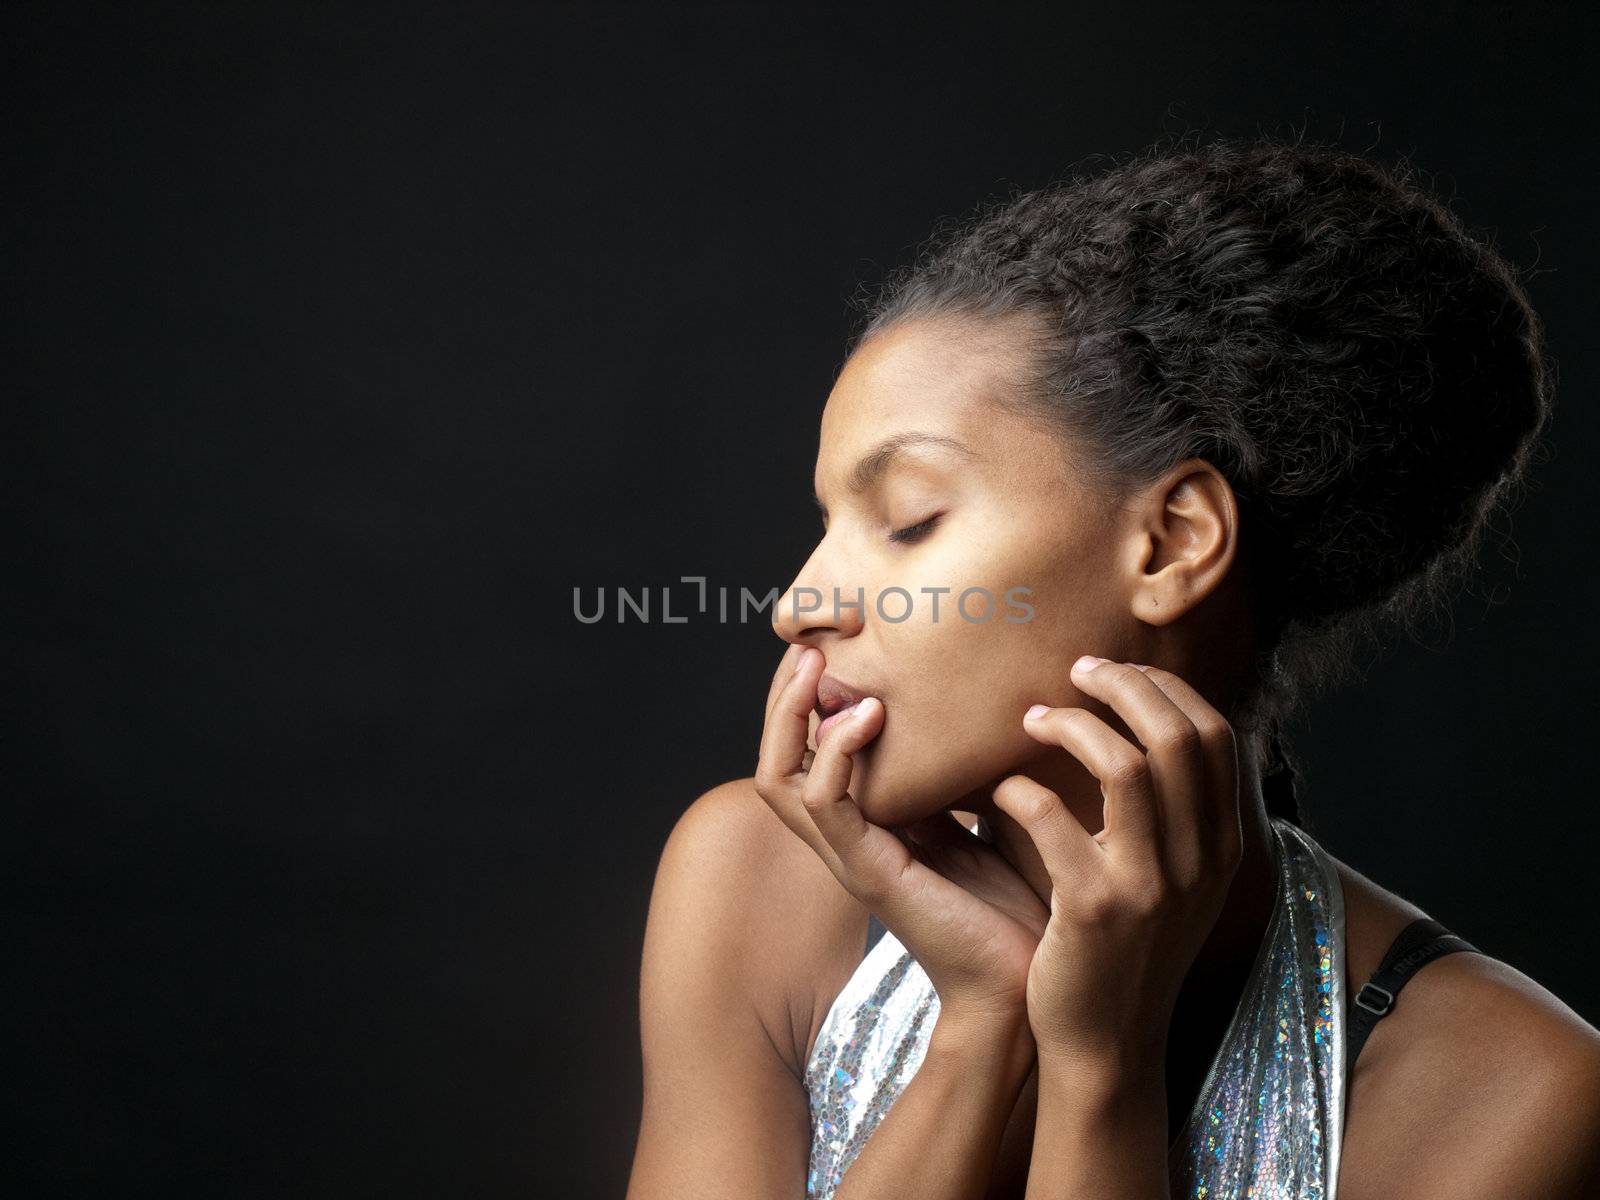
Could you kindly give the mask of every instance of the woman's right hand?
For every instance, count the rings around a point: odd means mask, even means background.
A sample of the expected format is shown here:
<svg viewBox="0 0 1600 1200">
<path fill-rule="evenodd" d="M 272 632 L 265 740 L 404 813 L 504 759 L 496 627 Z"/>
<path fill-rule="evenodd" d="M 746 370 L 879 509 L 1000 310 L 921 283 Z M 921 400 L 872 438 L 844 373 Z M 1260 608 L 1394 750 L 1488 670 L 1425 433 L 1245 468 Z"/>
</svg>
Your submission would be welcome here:
<svg viewBox="0 0 1600 1200">
<path fill-rule="evenodd" d="M 791 645 L 773 676 L 755 781 L 756 789 L 778 816 L 821 857 L 842 885 L 868 908 L 911 953 L 939 994 L 942 1021 L 1002 1022 L 1027 1028 L 1027 979 L 1032 958 L 1050 918 L 1049 910 L 1023 878 L 993 847 L 964 828 L 948 809 L 895 831 L 868 822 L 847 790 L 852 772 L 852 755 L 880 732 L 885 715 L 880 699 L 863 700 L 850 716 L 831 727 L 814 755 L 806 744 L 825 658 L 819 650 Z"/>
</svg>

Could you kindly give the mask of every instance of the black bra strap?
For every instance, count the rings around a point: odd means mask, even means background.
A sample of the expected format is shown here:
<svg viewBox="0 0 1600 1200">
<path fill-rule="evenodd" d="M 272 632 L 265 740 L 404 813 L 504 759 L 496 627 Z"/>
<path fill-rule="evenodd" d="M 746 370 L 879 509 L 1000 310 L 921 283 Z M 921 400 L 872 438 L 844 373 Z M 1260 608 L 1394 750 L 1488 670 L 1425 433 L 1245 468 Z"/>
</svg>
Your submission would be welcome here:
<svg viewBox="0 0 1600 1200">
<path fill-rule="evenodd" d="M 1457 951 L 1481 952 L 1467 940 L 1449 931 L 1438 921 L 1426 917 L 1415 920 L 1400 931 L 1386 953 L 1379 967 L 1353 998 L 1349 1009 L 1346 1031 L 1346 1070 L 1351 1069 L 1375 1023 L 1393 1008 L 1398 994 L 1413 973 L 1435 958 Z"/>
<path fill-rule="evenodd" d="M 868 929 L 865 948 L 863 952 L 863 960 L 882 937 L 886 931 L 886 927 L 880 922 L 874 914 L 869 914 Z"/>
</svg>

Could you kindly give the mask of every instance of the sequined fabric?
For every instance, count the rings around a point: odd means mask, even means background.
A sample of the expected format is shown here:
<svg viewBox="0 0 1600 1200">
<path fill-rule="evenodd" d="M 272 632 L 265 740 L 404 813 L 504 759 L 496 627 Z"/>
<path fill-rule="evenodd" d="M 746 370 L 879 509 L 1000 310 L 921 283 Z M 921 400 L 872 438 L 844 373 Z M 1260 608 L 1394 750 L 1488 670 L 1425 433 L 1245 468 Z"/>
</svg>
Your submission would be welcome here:
<svg viewBox="0 0 1600 1200">
<path fill-rule="evenodd" d="M 1336 868 L 1313 839 L 1292 823 L 1273 817 L 1280 883 L 1273 913 L 1236 1011 L 1195 1103 L 1169 1153 L 1171 1193 L 1175 1200 L 1335 1200 L 1345 1094 L 1344 905 Z M 826 1200 L 922 1062 L 939 1010 L 938 997 L 926 975 L 892 933 L 884 933 L 837 996 L 817 1037 L 805 1076 L 811 1111 L 811 1147 L 806 1197 Z"/>
</svg>

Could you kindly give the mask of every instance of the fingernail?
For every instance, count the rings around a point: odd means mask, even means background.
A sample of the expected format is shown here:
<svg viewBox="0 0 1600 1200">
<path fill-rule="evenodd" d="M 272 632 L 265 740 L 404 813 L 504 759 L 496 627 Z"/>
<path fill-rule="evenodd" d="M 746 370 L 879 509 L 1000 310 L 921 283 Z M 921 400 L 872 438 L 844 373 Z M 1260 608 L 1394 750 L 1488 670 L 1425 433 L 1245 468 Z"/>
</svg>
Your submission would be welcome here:
<svg viewBox="0 0 1600 1200">
<path fill-rule="evenodd" d="M 1129 664 L 1134 666 L 1142 671 L 1148 672 L 1151 668 L 1148 664 Z"/>
<path fill-rule="evenodd" d="M 1074 665 L 1073 670 L 1078 673 L 1087 673 L 1106 660 L 1095 656 L 1086 655 L 1081 657 Z"/>
<path fill-rule="evenodd" d="M 797 657 L 794 670 L 794 673 L 799 673 L 804 667 L 811 652 L 809 647 L 801 651 Z"/>
<path fill-rule="evenodd" d="M 1030 707 L 1025 714 L 1025 719 L 1034 719 L 1049 711 L 1049 707 L 1042 704 L 1035 704 Z"/>
<path fill-rule="evenodd" d="M 866 715 L 867 708 L 877 702 L 874 697 L 866 697 L 855 705 L 852 714 L 852 719 L 858 719 Z"/>
</svg>

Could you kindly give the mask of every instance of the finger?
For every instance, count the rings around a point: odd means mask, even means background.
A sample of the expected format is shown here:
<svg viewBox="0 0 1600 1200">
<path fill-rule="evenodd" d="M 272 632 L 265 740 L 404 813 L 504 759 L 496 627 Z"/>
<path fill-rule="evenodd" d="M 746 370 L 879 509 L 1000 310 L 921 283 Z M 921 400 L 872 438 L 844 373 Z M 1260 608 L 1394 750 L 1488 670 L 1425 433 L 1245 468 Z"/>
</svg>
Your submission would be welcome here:
<svg viewBox="0 0 1600 1200">
<path fill-rule="evenodd" d="M 755 778 L 757 790 L 791 829 L 815 848 L 819 838 L 801 803 L 800 791 L 808 772 L 808 749 L 806 742 L 809 727 L 807 715 L 815 704 L 815 694 L 822 667 L 822 654 L 807 647 L 794 658 L 795 667 L 781 688 L 764 724 Z"/>
<path fill-rule="evenodd" d="M 915 956 L 927 962 L 925 931 L 938 914 L 949 912 L 952 905 L 976 903 L 966 890 L 916 858 L 902 830 L 892 830 L 866 820 L 848 790 L 855 755 L 882 730 L 885 718 L 883 702 L 871 696 L 858 704 L 852 715 L 830 727 L 802 787 L 802 802 L 819 836 L 818 852 L 842 885 L 873 912 Z"/>
<path fill-rule="evenodd" d="M 853 767 L 853 756 L 881 730 L 884 717 L 883 704 L 871 696 L 858 704 L 849 717 L 829 728 L 802 787 L 802 804 L 828 848 L 822 855 L 846 889 L 875 909 L 886 922 L 895 914 L 885 905 L 894 903 L 899 894 L 901 880 L 911 860 L 910 848 L 892 831 L 867 821 L 848 789 Z"/>
<path fill-rule="evenodd" d="M 799 771 L 808 727 L 808 717 L 816 704 L 816 690 L 822 670 L 822 653 L 807 647 L 796 657 L 788 678 L 783 680 L 764 726 L 759 756 L 779 778 L 790 778 Z"/>
<path fill-rule="evenodd" d="M 993 793 L 994 802 L 1024 829 L 1036 847 L 1052 881 L 1053 890 L 1065 897 L 1082 894 L 1084 890 L 1096 887 L 1104 872 L 1106 850 L 1096 836 L 1090 834 L 1054 792 L 1025 775 L 1015 774 L 1003 779 Z"/>
<path fill-rule="evenodd" d="M 1209 833 L 1204 831 L 1202 812 L 1212 785 L 1203 745 L 1193 721 L 1149 675 L 1129 663 L 1109 661 L 1089 664 L 1080 659 L 1073 669 L 1073 682 L 1082 692 L 1107 704 L 1143 744 L 1153 781 L 1163 859 L 1188 876 L 1199 865 Z"/>
<path fill-rule="evenodd" d="M 1064 747 L 1099 780 L 1104 799 L 1103 830 L 1095 839 L 1117 852 L 1156 866 L 1162 865 L 1158 805 L 1155 797 L 1154 782 L 1145 753 L 1111 728 L 1104 720 L 1083 708 L 1072 707 L 1036 709 L 1024 716 L 1024 729 L 1039 741 Z"/>
<path fill-rule="evenodd" d="M 835 834 L 855 836 L 866 823 L 848 789 L 854 765 L 853 755 L 881 730 L 884 716 L 882 701 L 868 696 L 857 704 L 849 715 L 830 727 L 817 751 L 805 781 L 803 800 L 813 820 L 831 843 Z"/>
<path fill-rule="evenodd" d="M 799 643 L 789 643 L 771 679 L 765 705 L 765 713 L 769 718 L 778 697 L 794 672 L 795 665 L 800 655 L 807 647 Z"/>
<path fill-rule="evenodd" d="M 1202 742 L 1209 786 L 1201 806 L 1203 825 L 1211 834 L 1210 848 L 1224 855 L 1231 851 L 1236 855 L 1242 850 L 1242 821 L 1239 790 L 1239 760 L 1237 738 L 1231 722 L 1188 682 L 1175 673 L 1159 667 L 1131 664 L 1139 668 L 1185 712 L 1198 731 Z"/>
</svg>

